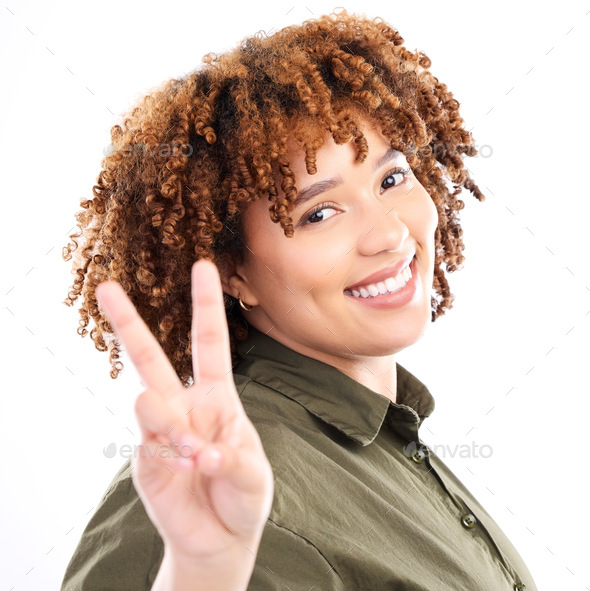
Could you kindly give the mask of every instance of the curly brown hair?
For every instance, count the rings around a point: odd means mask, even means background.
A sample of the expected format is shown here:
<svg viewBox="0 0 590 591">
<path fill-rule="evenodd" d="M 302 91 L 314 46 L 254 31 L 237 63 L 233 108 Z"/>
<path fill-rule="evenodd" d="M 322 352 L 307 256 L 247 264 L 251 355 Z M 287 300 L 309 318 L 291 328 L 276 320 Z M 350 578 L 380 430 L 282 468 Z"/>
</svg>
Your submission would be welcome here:
<svg viewBox="0 0 590 591">
<path fill-rule="evenodd" d="M 163 348 L 185 386 L 192 382 L 190 335 L 190 268 L 196 259 L 210 259 L 221 269 L 227 263 L 242 261 L 243 243 L 240 216 L 247 204 L 262 197 L 268 198 L 270 219 L 280 224 L 287 238 L 294 234 L 290 213 L 297 191 L 287 154 L 287 141 L 292 136 L 305 148 L 307 173 L 316 173 L 315 156 L 327 131 L 337 144 L 355 142 L 358 162 L 365 161 L 368 147 L 358 123 L 369 120 L 406 157 L 416 177 L 429 193 L 438 211 L 432 306 L 432 321 L 452 307 L 453 298 L 441 263 L 451 272 L 461 267 L 464 247 L 458 213 L 465 205 L 458 197 L 464 187 L 480 201 L 485 198 L 469 176 L 461 156 L 477 154 L 471 134 L 464 129 L 457 99 L 428 69 L 432 62 L 425 53 L 405 49 L 400 34 L 380 18 L 370 19 L 343 11 L 288 27 L 268 37 L 264 32 L 245 39 L 233 50 L 222 55 L 208 54 L 203 59 L 204 65 L 180 79 L 170 79 L 140 101 L 111 131 L 112 151 L 103 159 L 92 199 L 83 200 L 76 216 L 78 227 L 63 252 L 64 260 L 72 260 L 74 280 L 64 303 L 71 305 L 82 295 L 78 333 L 85 337 L 91 317 L 96 325 L 89 333 L 97 349 L 110 352 L 111 376 L 115 379 L 122 368 L 120 344 L 97 303 L 95 287 L 107 278 L 120 283 Z M 237 341 L 245 339 L 248 328 L 233 297 L 224 295 L 233 361 Z"/>
</svg>

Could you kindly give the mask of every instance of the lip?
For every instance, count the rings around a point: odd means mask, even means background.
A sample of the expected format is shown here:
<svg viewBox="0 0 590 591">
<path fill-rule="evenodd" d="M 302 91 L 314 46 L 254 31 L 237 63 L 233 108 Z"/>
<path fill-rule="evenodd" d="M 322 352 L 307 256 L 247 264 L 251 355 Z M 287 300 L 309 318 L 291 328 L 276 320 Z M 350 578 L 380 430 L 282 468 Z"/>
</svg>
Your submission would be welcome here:
<svg viewBox="0 0 590 591">
<path fill-rule="evenodd" d="M 357 287 L 373 283 L 377 283 L 391 277 L 395 276 L 413 260 L 415 253 L 412 253 L 394 265 L 392 265 L 368 276 L 356 283 L 350 286 L 345 288 L 348 292 Z"/>
<path fill-rule="evenodd" d="M 367 298 L 355 297 L 345 293 L 346 297 L 359 303 L 373 308 L 384 309 L 399 308 L 409 303 L 414 297 L 417 291 L 417 284 L 419 277 L 416 267 L 416 259 L 413 258 L 410 265 L 412 277 L 404 287 L 394 293 L 387 295 L 381 295 Z"/>
</svg>

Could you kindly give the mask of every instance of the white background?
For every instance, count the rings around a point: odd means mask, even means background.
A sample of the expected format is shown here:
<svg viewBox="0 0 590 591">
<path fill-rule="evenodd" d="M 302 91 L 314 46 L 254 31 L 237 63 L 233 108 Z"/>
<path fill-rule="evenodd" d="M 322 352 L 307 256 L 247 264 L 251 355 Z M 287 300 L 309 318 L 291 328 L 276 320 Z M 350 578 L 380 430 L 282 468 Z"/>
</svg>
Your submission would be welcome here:
<svg viewBox="0 0 590 591">
<path fill-rule="evenodd" d="M 471 158 L 467 164 L 487 198 L 482 204 L 465 192 L 462 219 L 466 244 L 464 269 L 449 276 L 456 307 L 430 327 L 422 341 L 398 355 L 398 361 L 425 382 L 435 397 L 438 409 L 425 424 L 423 435 L 491 513 L 521 553 L 541 589 L 590 590 L 587 449 L 590 342 L 589 187 L 588 181 L 590 2 L 370 2 L 348 2 L 346 9 L 382 17 L 400 30 L 409 50 L 422 49 L 432 60 L 432 70 L 461 103 L 462 115 L 486 158 Z M 267 32 L 333 10 L 333 4 L 309 0 L 307 6 L 280 1 L 270 4 L 214 2 L 31 2 L 9 0 L 0 7 L 1 79 L 0 131 L 2 271 L 0 281 L 0 316 L 2 339 L 0 514 L 0 591 L 56 589 L 87 521 L 124 458 L 104 456 L 105 446 L 139 442 L 132 406 L 141 386 L 129 363 L 118 381 L 109 379 L 107 356 L 76 334 L 77 312 L 61 304 L 70 284 L 69 266 L 60 259 L 81 198 L 90 198 L 112 125 L 140 96 L 170 77 L 182 76 L 200 65 L 202 54 L 231 48 L 243 37 L 263 29 Z"/>
</svg>

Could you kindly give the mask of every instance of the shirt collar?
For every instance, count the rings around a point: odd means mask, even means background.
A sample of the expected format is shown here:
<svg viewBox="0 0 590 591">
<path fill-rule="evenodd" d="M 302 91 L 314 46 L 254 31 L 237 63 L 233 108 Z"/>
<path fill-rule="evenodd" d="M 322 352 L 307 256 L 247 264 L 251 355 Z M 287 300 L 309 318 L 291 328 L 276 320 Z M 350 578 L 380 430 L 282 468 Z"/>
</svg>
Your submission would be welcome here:
<svg viewBox="0 0 590 591">
<path fill-rule="evenodd" d="M 396 402 L 366 387 L 332 366 L 294 351 L 249 324 L 247 340 L 237 343 L 237 352 L 241 359 L 234 371 L 275 390 L 304 406 L 309 412 L 338 429 L 365 447 L 375 439 L 387 414 L 392 414 L 392 423 L 414 423 L 414 429 L 434 411 L 434 399 L 425 385 L 397 362 L 397 385 Z"/>
</svg>

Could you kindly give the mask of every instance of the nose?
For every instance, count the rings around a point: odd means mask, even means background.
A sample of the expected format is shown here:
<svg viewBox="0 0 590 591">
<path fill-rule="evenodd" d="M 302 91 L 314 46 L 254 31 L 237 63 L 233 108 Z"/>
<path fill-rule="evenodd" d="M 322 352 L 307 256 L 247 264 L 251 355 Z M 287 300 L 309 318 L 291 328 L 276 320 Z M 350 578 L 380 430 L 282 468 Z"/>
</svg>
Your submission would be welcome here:
<svg viewBox="0 0 590 591">
<path fill-rule="evenodd" d="M 358 231 L 356 243 L 358 253 L 365 256 L 372 256 L 381 252 L 402 250 L 409 236 L 409 229 L 400 217 L 396 208 L 392 207 L 387 208 L 378 200 L 373 200 L 365 206 L 366 210 L 362 216 L 358 226 Z"/>
</svg>

